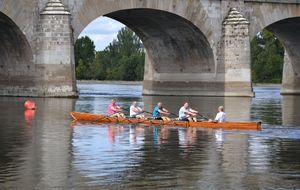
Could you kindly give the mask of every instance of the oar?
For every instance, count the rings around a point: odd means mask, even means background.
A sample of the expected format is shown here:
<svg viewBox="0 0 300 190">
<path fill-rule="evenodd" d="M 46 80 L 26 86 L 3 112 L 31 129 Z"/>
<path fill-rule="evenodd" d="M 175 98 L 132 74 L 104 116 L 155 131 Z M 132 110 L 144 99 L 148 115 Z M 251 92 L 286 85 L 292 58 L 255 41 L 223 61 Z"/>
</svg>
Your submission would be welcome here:
<svg viewBox="0 0 300 190">
<path fill-rule="evenodd" d="M 167 112 L 176 117 L 180 117 L 176 114 L 171 112 Z"/>
<path fill-rule="evenodd" d="M 199 113 L 197 113 L 200 117 L 208 121 L 209 119 L 205 116 Z"/>
<path fill-rule="evenodd" d="M 152 115 L 154 113 L 147 111 L 143 110 L 143 112 L 147 113 Z"/>
<path fill-rule="evenodd" d="M 178 117 L 178 115 L 174 113 L 170 112 L 167 112 L 176 117 Z M 152 112 L 144 111 L 146 113 L 152 114 Z"/>
</svg>

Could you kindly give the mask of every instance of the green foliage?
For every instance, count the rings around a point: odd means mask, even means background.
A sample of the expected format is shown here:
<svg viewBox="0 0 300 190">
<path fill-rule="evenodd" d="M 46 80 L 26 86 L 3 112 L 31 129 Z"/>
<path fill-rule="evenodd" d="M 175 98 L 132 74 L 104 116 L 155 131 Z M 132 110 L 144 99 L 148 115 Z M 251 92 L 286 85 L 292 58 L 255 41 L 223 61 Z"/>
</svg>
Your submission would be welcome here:
<svg viewBox="0 0 300 190">
<path fill-rule="evenodd" d="M 96 54 L 92 55 L 94 48 L 90 42 L 91 40 L 84 39 L 79 39 L 80 41 L 76 42 L 78 50 L 78 55 L 76 56 L 78 60 L 85 60 L 81 62 L 76 64 L 76 75 L 78 79 L 84 79 L 107 80 L 126 80 L 130 81 L 139 80 L 143 80 L 145 55 L 142 49 L 142 45 L 139 38 L 129 29 L 127 28 L 123 28 L 118 32 L 117 39 L 113 40 L 103 51 L 96 52 Z M 81 48 L 85 50 L 81 51 Z"/>
<path fill-rule="evenodd" d="M 280 83 L 282 78 L 282 73 L 284 57 L 284 49 L 278 38 L 270 32 L 264 29 L 261 33 L 259 33 L 251 43 L 251 45 L 252 79 L 254 83 Z"/>
<path fill-rule="evenodd" d="M 85 60 L 83 61 L 87 64 L 92 64 L 95 58 L 95 47 L 94 42 L 87 36 L 83 36 L 85 37 L 82 37 L 77 40 L 76 41 L 74 49 L 75 53 L 75 62 L 76 66 L 77 66 L 80 59 Z"/>
<path fill-rule="evenodd" d="M 85 72 L 87 71 L 87 67 L 83 60 L 81 59 L 79 59 L 76 69 L 76 73 L 77 79 L 82 80 L 80 79 L 85 79 Z"/>
<path fill-rule="evenodd" d="M 105 66 L 102 61 L 102 57 L 101 52 L 97 52 L 96 54 L 95 61 L 91 68 L 93 68 L 90 70 L 94 71 L 91 73 L 93 73 L 92 77 L 93 79 L 104 80 L 105 78 Z"/>
</svg>

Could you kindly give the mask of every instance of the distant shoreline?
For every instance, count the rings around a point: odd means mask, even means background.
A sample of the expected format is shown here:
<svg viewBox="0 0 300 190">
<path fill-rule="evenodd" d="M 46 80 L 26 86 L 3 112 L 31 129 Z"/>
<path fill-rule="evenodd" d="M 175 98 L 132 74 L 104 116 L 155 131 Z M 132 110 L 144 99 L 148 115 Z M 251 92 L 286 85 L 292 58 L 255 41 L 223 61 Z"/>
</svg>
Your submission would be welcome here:
<svg viewBox="0 0 300 190">
<path fill-rule="evenodd" d="M 115 84 L 130 85 L 142 85 L 142 81 L 119 81 L 103 80 L 77 80 L 77 84 Z"/>
<path fill-rule="evenodd" d="M 255 87 L 281 87 L 281 84 L 271 83 L 257 83 L 252 85 Z"/>
<path fill-rule="evenodd" d="M 123 81 L 107 80 L 77 80 L 77 84 L 113 84 L 130 85 L 142 85 L 143 81 Z M 252 87 L 280 87 L 281 85 L 282 84 L 268 83 L 257 83 L 252 85 L 254 86 Z"/>
</svg>

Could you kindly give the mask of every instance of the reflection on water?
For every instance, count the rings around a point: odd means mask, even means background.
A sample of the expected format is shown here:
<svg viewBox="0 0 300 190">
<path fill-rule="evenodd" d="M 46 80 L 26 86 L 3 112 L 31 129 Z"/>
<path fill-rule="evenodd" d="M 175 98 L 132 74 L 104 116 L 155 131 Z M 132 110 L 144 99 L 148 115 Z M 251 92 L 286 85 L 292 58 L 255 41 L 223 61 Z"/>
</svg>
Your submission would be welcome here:
<svg viewBox="0 0 300 190">
<path fill-rule="evenodd" d="M 1 152 L 0 163 L 0 189 L 45 189 L 46 187 L 63 186 L 67 182 L 69 169 L 68 165 L 70 161 L 69 154 L 69 144 L 71 137 L 71 130 L 69 126 L 68 112 L 74 110 L 74 106 L 75 100 L 69 99 L 33 99 L 37 104 L 37 111 L 24 111 L 23 105 L 25 100 L 24 98 L 0 98 L 0 109 L 3 110 L 0 115 L 1 122 L 0 133 L 0 148 Z"/>
<path fill-rule="evenodd" d="M 25 110 L 24 113 L 24 118 L 27 125 L 30 126 L 32 121 L 34 120 L 36 112 L 36 110 Z"/>
<path fill-rule="evenodd" d="M 252 119 L 255 119 L 263 121 L 263 123 L 266 123 L 274 125 L 282 125 L 282 116 L 281 103 L 280 88 L 278 87 L 256 87 L 258 88 L 254 88 L 256 96 L 252 101 L 251 111 L 251 115 Z"/>
<path fill-rule="evenodd" d="M 187 97 L 141 97 L 141 86 L 131 85 L 79 85 L 79 90 L 83 93 L 78 100 L 68 99 L 34 99 L 37 103 L 38 109 L 34 112 L 28 112 L 23 109 L 24 98 L 0 98 L 1 119 L 0 136 L 0 189 L 163 189 L 295 189 L 300 188 L 300 130 L 298 126 L 299 118 L 297 111 L 298 97 L 280 97 L 279 88 L 255 88 L 257 98 Z M 117 98 L 120 105 L 127 107 L 134 101 L 139 101 L 149 112 L 158 101 L 162 101 L 168 109 L 176 113 L 183 102 L 189 101 L 194 108 L 211 118 L 215 115 L 218 105 L 224 105 L 228 116 L 230 120 L 262 120 L 264 124 L 263 131 L 218 130 L 169 127 L 159 127 L 139 125 L 99 125 L 88 123 L 78 123 L 71 125 L 70 111 L 78 111 L 104 113 L 112 97 Z"/>
<path fill-rule="evenodd" d="M 256 137 L 257 132 L 242 134 L 237 132 L 218 130 L 207 130 L 161 127 L 104 125 L 98 126 L 80 124 L 74 128 L 73 152 L 74 156 L 72 168 L 77 170 L 78 174 L 74 181 L 85 182 L 94 187 L 116 187 L 130 189 L 137 189 L 141 188 L 150 189 L 155 186 L 169 188 L 188 188 L 203 187 L 215 189 L 243 189 L 247 187 L 259 188 L 268 187 L 299 187 L 299 172 L 300 162 L 297 158 L 300 140 L 294 140 L 271 138 L 265 132 L 264 137 Z M 85 176 L 83 181 L 79 176 Z M 291 166 L 289 162 L 296 164 Z M 279 181 L 273 181 L 274 177 Z M 287 151 L 287 147 L 292 149 Z"/>
</svg>

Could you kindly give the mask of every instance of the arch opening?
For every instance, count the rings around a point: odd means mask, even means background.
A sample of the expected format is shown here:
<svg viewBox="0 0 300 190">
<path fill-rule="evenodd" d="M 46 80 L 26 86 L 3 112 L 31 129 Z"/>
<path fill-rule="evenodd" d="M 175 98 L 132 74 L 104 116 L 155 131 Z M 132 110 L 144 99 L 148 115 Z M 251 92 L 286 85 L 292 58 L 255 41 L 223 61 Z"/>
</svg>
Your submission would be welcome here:
<svg viewBox="0 0 300 190">
<path fill-rule="evenodd" d="M 16 95 L 18 96 L 27 95 L 24 90 L 26 87 L 32 86 L 33 74 L 33 56 L 31 48 L 25 36 L 19 28 L 9 17 L 4 14 L 0 12 L 0 42 L 1 40 L 0 49 L 0 95 Z"/>
<path fill-rule="evenodd" d="M 300 17 L 294 17 L 292 18 L 288 18 L 274 23 L 266 27 L 266 29 L 273 33 L 279 39 L 283 46 L 285 50 L 284 57 L 284 62 L 282 78 L 282 85 L 281 92 L 284 96 L 284 94 L 300 94 L 300 35 L 299 37 L 300 29 Z"/>
<path fill-rule="evenodd" d="M 204 33 L 200 30 L 198 26 L 181 16 L 164 10 L 145 8 L 134 8 L 130 9 L 124 9 L 113 11 L 103 14 L 93 16 L 94 20 L 100 16 L 104 16 L 118 21 L 126 26 L 134 32 L 142 41 L 145 52 L 145 61 L 143 83 L 143 95 L 178 95 L 183 96 L 187 95 L 191 96 L 223 94 L 222 90 L 224 87 L 223 82 L 214 82 L 213 86 L 209 80 L 215 80 L 216 76 L 216 67 L 213 48 Z M 75 35 L 77 38 L 78 31 Z"/>
<path fill-rule="evenodd" d="M 80 35 L 75 44 L 75 54 L 76 74 L 76 78 L 80 80 L 114 80 L 135 81 L 139 81 L 143 80 L 144 65 L 145 59 L 144 47 L 138 36 L 130 29 L 121 23 L 113 19 L 106 17 L 99 17 L 92 22 Z"/>
</svg>

